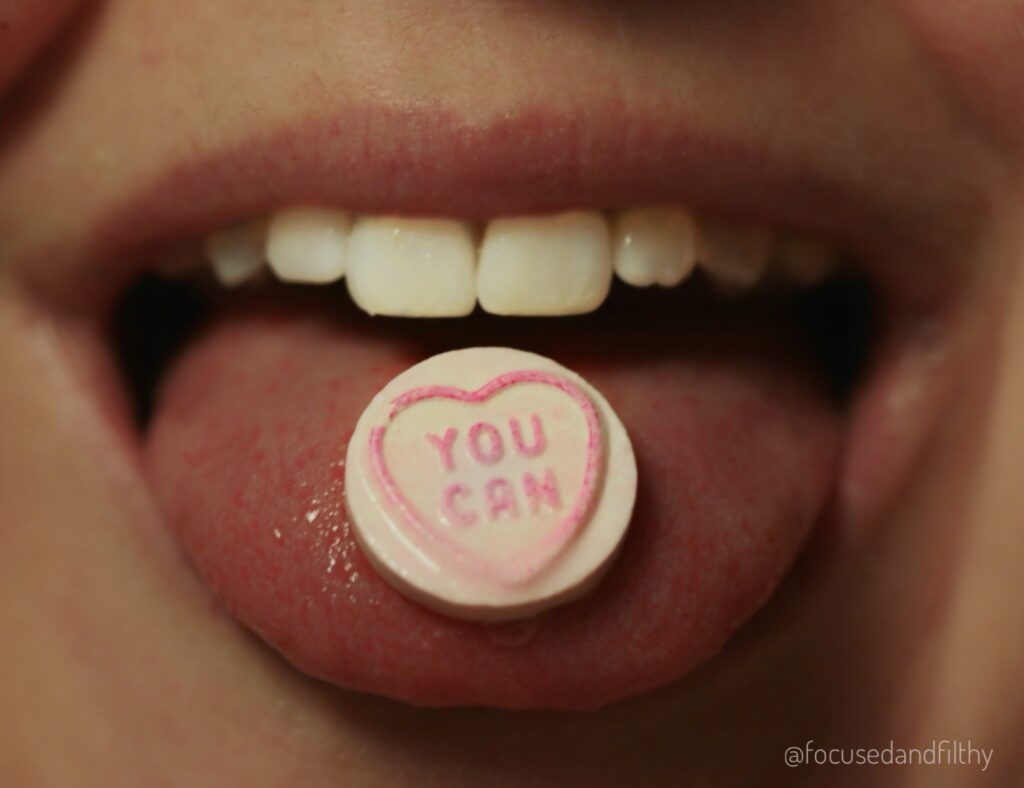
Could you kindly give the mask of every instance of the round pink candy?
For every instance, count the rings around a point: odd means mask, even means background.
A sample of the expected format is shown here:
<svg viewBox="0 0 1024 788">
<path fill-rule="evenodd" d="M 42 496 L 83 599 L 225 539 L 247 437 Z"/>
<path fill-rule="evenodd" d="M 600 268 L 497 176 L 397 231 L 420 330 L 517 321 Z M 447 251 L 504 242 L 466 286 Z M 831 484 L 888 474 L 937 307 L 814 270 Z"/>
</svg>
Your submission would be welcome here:
<svg viewBox="0 0 1024 788">
<path fill-rule="evenodd" d="M 474 348 L 443 353 L 421 362 L 393 379 L 377 394 L 360 417 L 347 451 L 346 499 L 356 538 L 376 570 L 402 593 L 435 610 L 459 618 L 490 622 L 525 617 L 582 595 L 598 581 L 616 554 L 631 519 L 638 475 L 627 431 L 604 397 L 579 376 L 546 357 L 509 348 Z"/>
</svg>

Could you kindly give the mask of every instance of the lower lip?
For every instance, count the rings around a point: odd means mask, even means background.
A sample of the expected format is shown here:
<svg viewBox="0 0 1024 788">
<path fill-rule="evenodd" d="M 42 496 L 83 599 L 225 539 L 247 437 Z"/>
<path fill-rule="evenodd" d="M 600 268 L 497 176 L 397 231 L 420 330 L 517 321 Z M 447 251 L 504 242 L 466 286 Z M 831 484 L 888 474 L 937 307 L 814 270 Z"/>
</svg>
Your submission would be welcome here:
<svg viewBox="0 0 1024 788">
<path fill-rule="evenodd" d="M 259 306 L 231 311 L 194 343 L 169 373 L 148 438 L 145 463 L 167 519 L 202 576 L 229 610 L 303 671 L 340 685 L 426 705 L 474 704 L 510 708 L 593 708 L 669 683 L 717 652 L 733 632 L 765 602 L 791 565 L 833 490 L 840 443 L 840 418 L 805 359 L 774 332 L 703 315 L 691 331 L 677 319 L 671 333 L 609 316 L 558 322 L 555 332 L 550 321 L 479 320 L 430 323 L 337 318 L 312 309 Z M 585 376 L 608 398 L 626 424 L 636 449 L 640 484 L 636 511 L 621 556 L 589 596 L 524 621 L 497 625 L 455 621 L 407 600 L 377 576 L 357 546 L 346 519 L 343 487 L 345 447 L 360 411 L 389 379 L 421 358 L 464 344 L 467 336 L 476 344 L 508 344 L 549 355 Z"/>
</svg>

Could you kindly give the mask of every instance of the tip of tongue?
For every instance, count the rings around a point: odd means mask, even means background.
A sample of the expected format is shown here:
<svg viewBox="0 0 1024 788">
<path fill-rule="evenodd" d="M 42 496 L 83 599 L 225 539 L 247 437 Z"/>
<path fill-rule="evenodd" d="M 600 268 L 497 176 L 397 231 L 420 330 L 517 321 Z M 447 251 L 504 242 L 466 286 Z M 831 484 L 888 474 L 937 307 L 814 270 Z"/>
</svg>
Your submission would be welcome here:
<svg viewBox="0 0 1024 788">
<path fill-rule="evenodd" d="M 565 321 L 536 331 L 517 321 L 437 323 L 338 321 L 301 311 L 272 312 L 258 308 L 225 316 L 187 349 L 166 378 L 147 439 L 146 463 L 165 518 L 200 575 L 229 611 L 304 672 L 348 688 L 379 693 L 418 704 L 573 709 L 597 707 L 672 682 L 718 651 L 735 630 L 766 601 L 795 558 L 830 491 L 839 440 L 838 417 L 810 366 L 761 335 L 728 326 L 666 336 L 634 326 Z M 411 363 L 451 347 L 477 344 L 490 331 L 487 341 L 545 353 L 584 376 L 611 402 L 631 435 L 640 472 L 636 508 L 620 556 L 588 596 L 521 621 L 501 624 L 466 623 L 432 612 L 401 595 L 376 574 L 354 540 L 344 502 L 344 461 L 348 441 L 359 415 L 376 392 Z"/>
</svg>

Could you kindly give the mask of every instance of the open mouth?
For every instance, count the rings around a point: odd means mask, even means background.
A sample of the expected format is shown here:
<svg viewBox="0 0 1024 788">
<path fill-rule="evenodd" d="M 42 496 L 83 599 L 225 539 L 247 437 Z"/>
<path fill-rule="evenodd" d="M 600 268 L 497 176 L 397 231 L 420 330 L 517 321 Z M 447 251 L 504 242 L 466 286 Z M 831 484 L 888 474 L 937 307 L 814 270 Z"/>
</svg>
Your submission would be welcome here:
<svg viewBox="0 0 1024 788">
<path fill-rule="evenodd" d="M 752 173 L 712 147 L 679 157 L 679 141 L 668 135 L 611 162 L 612 143 L 569 166 L 562 136 L 511 140 L 501 126 L 450 155 L 430 139 L 411 153 L 391 138 L 383 150 L 406 161 L 350 150 L 352 161 L 368 162 L 342 189 L 326 182 L 325 171 L 305 136 L 283 149 L 278 140 L 173 172 L 111 212 L 74 251 L 57 250 L 51 269 L 29 275 L 40 296 L 94 342 L 96 367 L 86 375 L 184 552 L 222 605 L 301 671 L 339 685 L 430 706 L 473 704 L 509 708 L 591 709 L 669 684 L 712 657 L 769 600 L 813 535 L 844 544 L 865 530 L 905 475 L 939 410 L 949 359 L 942 342 L 956 314 L 956 265 L 934 252 L 944 241 L 887 207 L 781 165 Z M 639 475 L 636 510 L 620 554 L 601 582 L 585 596 L 521 621 L 499 624 L 465 622 L 431 612 L 386 584 L 357 545 L 346 514 L 343 461 L 356 420 L 377 391 L 402 370 L 438 352 L 471 346 L 506 346 L 547 355 L 590 381 L 613 405 L 633 440 Z M 500 163 L 481 154 L 494 138 L 504 139 Z M 381 187 L 379 173 L 410 172 Z"/>
<path fill-rule="evenodd" d="M 885 418 L 868 419 L 863 437 L 849 434 L 850 421 L 904 382 L 870 374 L 891 364 L 878 359 L 906 353 L 896 331 L 887 345 L 888 308 L 870 276 L 826 241 L 789 231 L 696 219 L 689 210 L 661 207 L 615 213 L 575 212 L 476 223 L 437 219 L 358 217 L 323 208 L 290 210 L 163 247 L 121 293 L 110 315 L 111 337 L 130 389 L 146 473 L 164 516 L 203 579 L 230 612 L 303 671 L 335 683 L 428 705 L 472 704 L 537 708 L 592 708 L 670 683 L 718 652 L 734 632 L 769 599 L 816 527 L 839 528 L 844 474 L 863 473 L 846 456 L 862 442 L 885 441 Z M 583 375 L 610 399 L 629 430 L 638 458 L 640 483 L 636 511 L 621 555 L 600 584 L 585 597 L 524 620 L 500 625 L 455 621 L 405 598 L 378 576 L 354 539 L 344 503 L 344 455 L 355 421 L 377 390 L 403 369 L 438 352 L 475 345 L 509 346 L 546 354 Z"/>
</svg>

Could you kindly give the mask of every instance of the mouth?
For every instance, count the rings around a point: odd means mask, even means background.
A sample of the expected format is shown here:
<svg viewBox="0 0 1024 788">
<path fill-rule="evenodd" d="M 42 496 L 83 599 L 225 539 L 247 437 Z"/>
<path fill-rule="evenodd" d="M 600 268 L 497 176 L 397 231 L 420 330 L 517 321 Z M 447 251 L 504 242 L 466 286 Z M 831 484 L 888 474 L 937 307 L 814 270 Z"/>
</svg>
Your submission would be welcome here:
<svg viewBox="0 0 1024 788">
<path fill-rule="evenodd" d="M 746 166 L 764 157 L 701 144 L 679 131 L 647 131 L 643 146 L 610 132 L 567 149 L 564 123 L 532 117 L 459 133 L 430 116 L 434 134 L 410 151 L 424 120 L 396 123 L 378 146 L 323 161 L 323 139 L 337 140 L 337 126 L 267 139 L 171 170 L 111 211 L 75 244 L 48 252 L 55 263 L 27 276 L 42 301 L 91 339 L 96 365 L 84 377 L 197 574 L 227 610 L 301 671 L 338 685 L 429 706 L 577 709 L 598 707 L 673 683 L 720 652 L 743 625 L 767 604 L 809 543 L 823 567 L 864 536 L 908 473 L 940 412 L 953 363 L 946 341 L 956 320 L 960 273 L 943 233 L 851 188 L 782 161 Z M 402 595 L 380 577 L 357 543 L 345 508 L 344 457 L 355 423 L 372 396 L 400 372 L 433 354 L 470 346 L 507 346 L 546 355 L 588 379 L 618 411 L 636 450 L 639 478 L 636 509 L 618 559 L 588 595 L 514 623 L 465 622 L 433 612 Z"/>
</svg>

